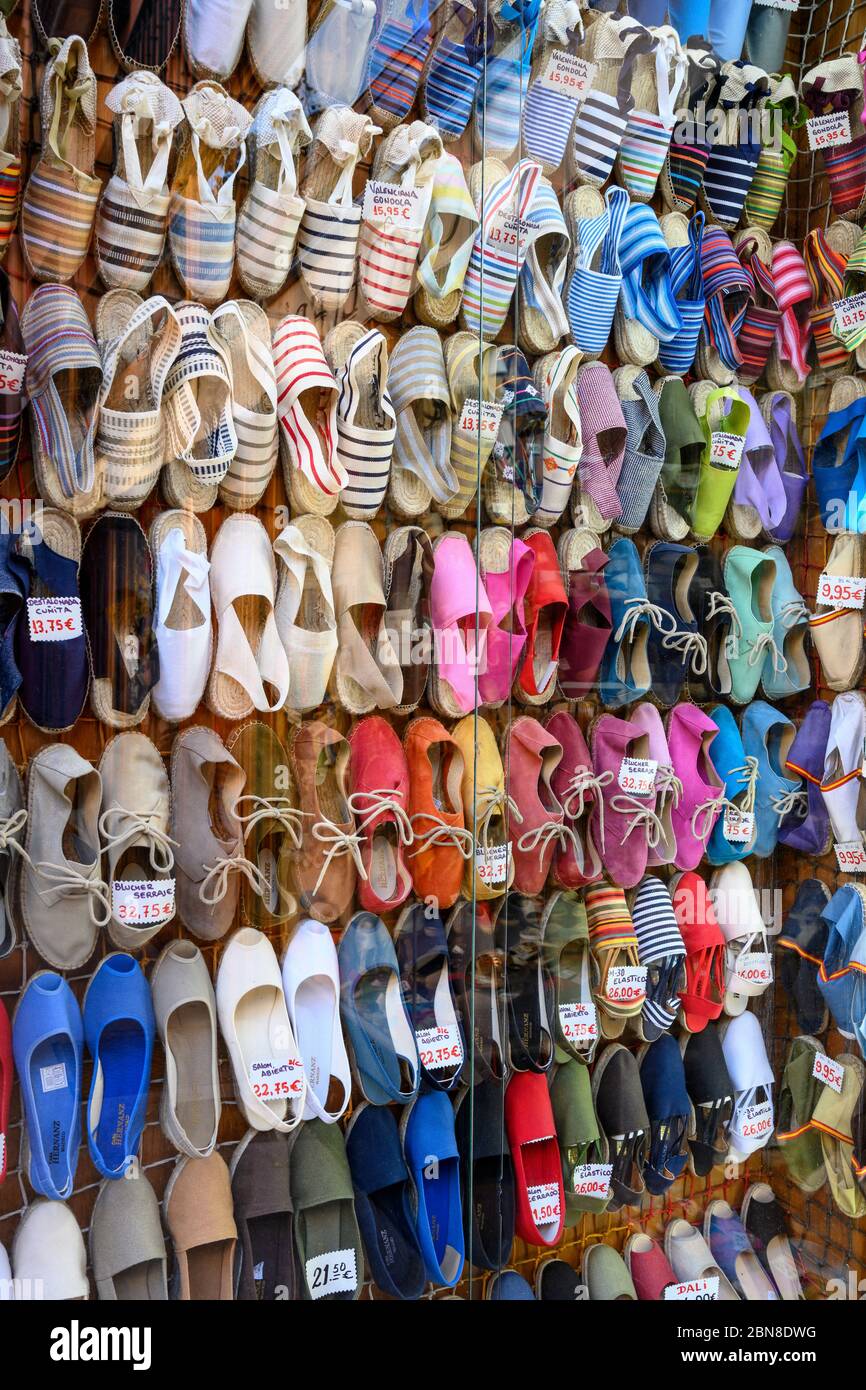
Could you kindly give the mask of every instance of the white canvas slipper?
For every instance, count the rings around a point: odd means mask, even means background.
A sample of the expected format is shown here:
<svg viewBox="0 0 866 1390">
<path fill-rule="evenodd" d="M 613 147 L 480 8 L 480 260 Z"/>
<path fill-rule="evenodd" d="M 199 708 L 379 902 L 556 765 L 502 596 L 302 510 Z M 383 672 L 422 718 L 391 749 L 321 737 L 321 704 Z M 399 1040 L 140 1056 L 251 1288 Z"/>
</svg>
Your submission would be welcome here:
<svg viewBox="0 0 866 1390">
<path fill-rule="evenodd" d="M 296 927 L 283 958 L 282 977 L 287 1009 L 307 1077 L 306 1102 L 303 1114 L 305 1120 L 317 1118 L 326 1123 L 336 1122 L 345 1111 L 351 1092 L 351 1074 L 340 1022 L 340 985 L 336 950 L 328 927 L 314 919 L 305 919 Z"/>
<path fill-rule="evenodd" d="M 272 298 L 283 288 L 291 268 L 297 234 L 305 204 L 297 192 L 296 162 L 300 147 L 309 143 L 312 135 L 299 100 L 286 86 L 264 93 L 256 106 L 247 141 L 250 172 L 249 190 L 238 214 L 236 237 L 236 266 L 238 277 L 245 290 L 256 299 Z"/>
<path fill-rule="evenodd" d="M 745 1012 L 723 1023 L 719 1031 L 725 1060 L 734 1090 L 734 1106 L 728 1132 L 729 1158 L 736 1162 L 744 1162 L 753 1153 L 766 1146 L 774 1130 L 773 1071 L 767 1054 L 759 1020 L 754 1013 Z"/>
<path fill-rule="evenodd" d="M 278 575 L 275 615 L 278 632 L 289 660 L 289 691 L 287 707 L 300 712 L 316 709 L 324 700 L 338 648 L 337 629 L 331 575 L 335 545 L 334 531 L 326 518 L 307 514 L 296 518 L 283 529 L 274 544 Z"/>
<path fill-rule="evenodd" d="M 211 663 L 212 629 L 206 534 L 201 523 L 189 510 L 172 510 L 158 514 L 150 529 L 149 542 L 156 568 L 156 598 L 154 620 L 154 633 L 160 658 L 159 679 L 152 692 L 153 705 L 161 718 L 175 724 L 193 715 L 203 695 Z"/>
<path fill-rule="evenodd" d="M 773 981 L 772 957 L 767 940 L 765 927 L 748 867 L 741 860 L 727 864 L 713 874 L 710 880 L 710 892 L 717 921 L 725 937 L 726 987 L 723 1011 L 731 1017 L 743 1014 L 750 1000 L 763 994 Z"/>
<path fill-rule="evenodd" d="M 82 1233 L 70 1207 L 63 1202 L 37 1198 L 27 1207 L 15 1232 L 12 1249 L 12 1269 L 19 1291 L 15 1297 L 53 1301 L 86 1300 L 90 1297 L 87 1273 L 87 1255 Z"/>
<path fill-rule="evenodd" d="M 225 519 L 211 548 L 210 590 L 218 627 L 215 656 L 206 695 L 207 706 L 216 714 L 231 720 L 246 718 L 254 710 L 273 712 L 283 707 L 289 690 L 289 661 L 278 633 L 274 615 L 276 592 L 276 567 L 271 545 L 262 522 L 247 512 Z"/>
<path fill-rule="evenodd" d="M 677 1218 L 669 1222 L 665 1230 L 664 1245 L 665 1254 L 679 1282 L 686 1283 L 708 1278 L 718 1278 L 719 1283 L 718 1294 L 719 1301 L 740 1301 L 739 1295 L 718 1265 L 714 1263 L 712 1254 L 700 1229 L 683 1218 Z"/>
</svg>

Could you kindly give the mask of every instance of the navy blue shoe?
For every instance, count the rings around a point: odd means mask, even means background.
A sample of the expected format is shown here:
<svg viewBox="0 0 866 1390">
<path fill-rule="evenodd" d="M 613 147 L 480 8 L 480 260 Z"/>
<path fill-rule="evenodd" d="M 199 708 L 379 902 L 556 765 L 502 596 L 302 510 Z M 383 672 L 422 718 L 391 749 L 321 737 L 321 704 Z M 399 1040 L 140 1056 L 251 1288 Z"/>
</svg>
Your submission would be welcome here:
<svg viewBox="0 0 866 1390">
<path fill-rule="evenodd" d="M 643 555 L 647 600 L 665 615 L 668 631 L 654 624 L 650 626 L 647 649 L 653 695 L 661 705 L 671 706 L 679 701 L 684 681 L 691 674 L 699 677 L 706 672 L 708 651 L 706 639 L 699 630 L 691 595 L 693 581 L 697 576 L 699 564 L 698 554 L 693 547 L 661 541 L 650 545 Z"/>
</svg>

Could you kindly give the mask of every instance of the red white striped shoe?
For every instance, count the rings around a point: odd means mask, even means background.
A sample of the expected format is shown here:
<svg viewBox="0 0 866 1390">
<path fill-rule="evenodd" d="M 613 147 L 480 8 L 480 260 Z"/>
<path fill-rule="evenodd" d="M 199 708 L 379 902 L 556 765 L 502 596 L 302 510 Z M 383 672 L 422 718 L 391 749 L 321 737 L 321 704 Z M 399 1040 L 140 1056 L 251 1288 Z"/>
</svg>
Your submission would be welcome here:
<svg viewBox="0 0 866 1390">
<path fill-rule="evenodd" d="M 301 315 L 287 315 L 279 324 L 273 337 L 273 355 L 277 386 L 277 413 L 280 429 L 280 448 L 286 489 L 297 512 L 328 515 L 334 510 L 340 493 L 347 481 L 347 475 L 337 456 L 337 383 L 328 365 L 315 325 Z"/>
</svg>

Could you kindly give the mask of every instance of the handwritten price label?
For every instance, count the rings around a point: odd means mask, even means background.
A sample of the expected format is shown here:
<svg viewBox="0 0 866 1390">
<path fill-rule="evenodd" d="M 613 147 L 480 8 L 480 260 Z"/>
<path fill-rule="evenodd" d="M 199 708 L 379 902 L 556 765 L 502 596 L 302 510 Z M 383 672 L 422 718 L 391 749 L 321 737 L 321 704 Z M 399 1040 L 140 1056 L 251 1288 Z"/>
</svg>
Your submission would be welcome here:
<svg viewBox="0 0 866 1390">
<path fill-rule="evenodd" d="M 841 1094 L 844 1077 L 844 1068 L 840 1064 L 823 1053 L 817 1053 L 814 1060 L 812 1074 L 815 1078 L 835 1091 Z"/>
<path fill-rule="evenodd" d="M 21 394 L 24 384 L 27 357 L 7 350 L 1 350 L 0 355 L 0 394 L 17 396 Z"/>
<path fill-rule="evenodd" d="M 264 1101 L 283 1099 L 299 1099 L 304 1090 L 303 1065 L 300 1058 L 281 1060 L 270 1058 L 262 1058 L 250 1063 L 248 1074 L 249 1081 L 255 1096 Z"/>
<path fill-rule="evenodd" d="M 428 1071 L 447 1068 L 456 1068 L 464 1060 L 459 1028 L 455 1023 L 416 1030 L 415 1037 L 421 1063 Z"/>
<path fill-rule="evenodd" d="M 57 641 L 66 641 L 83 636 L 83 628 L 80 598 L 27 598 L 27 609 L 30 639 L 34 642 Z"/>
<path fill-rule="evenodd" d="M 306 1281 L 311 1298 L 314 1301 L 326 1296 L 346 1292 L 354 1292 L 357 1287 L 357 1275 L 355 1249 L 345 1248 L 307 1259 L 305 1266 Z"/>
<path fill-rule="evenodd" d="M 658 765 L 657 760 L 628 757 L 624 757 L 620 766 L 618 777 L 618 785 L 622 790 L 638 796 L 646 796 L 651 794 L 654 789 Z"/>
<path fill-rule="evenodd" d="M 762 1139 L 769 1136 L 773 1128 L 773 1110 L 770 1100 L 755 1105 L 747 1106 L 741 1117 L 738 1133 L 742 1137 L 748 1139 Z"/>
<path fill-rule="evenodd" d="M 729 806 L 725 808 L 723 823 L 723 835 L 730 843 L 745 844 L 750 843 L 754 835 L 755 827 L 755 813 L 740 811 Z"/>
<path fill-rule="evenodd" d="M 719 1281 L 718 1276 L 709 1276 L 695 1280 L 666 1286 L 664 1292 L 664 1301 L 718 1301 L 718 1293 Z"/>
<path fill-rule="evenodd" d="M 646 991 L 647 968 L 643 966 L 614 966 L 608 971 L 607 982 L 607 997 L 610 1002 L 619 1003 L 635 1003 L 644 999 Z"/>
<path fill-rule="evenodd" d="M 733 470 L 739 468 L 745 442 L 744 437 L 725 431 L 712 431 L 710 442 L 710 459 L 713 464 Z"/>
<path fill-rule="evenodd" d="M 845 342 L 846 335 L 866 325 L 866 293 L 862 292 L 833 303 L 835 327 L 838 336 Z"/>
<path fill-rule="evenodd" d="M 590 1164 L 577 1165 L 574 1170 L 573 1187 L 575 1195 L 594 1197 L 604 1201 L 609 1195 L 612 1170 L 612 1164 Z"/>
<path fill-rule="evenodd" d="M 843 872 L 857 874 L 866 872 L 866 848 L 861 841 L 834 843 L 834 850 L 836 855 L 838 866 Z"/>
<path fill-rule="evenodd" d="M 816 150 L 849 144 L 851 140 L 850 116 L 847 110 L 809 118 L 806 122 L 807 136 L 810 150 Z"/>
<path fill-rule="evenodd" d="M 565 50 L 555 49 L 549 54 L 544 71 L 537 82 L 540 88 L 557 92 L 575 98 L 584 99 L 592 87 L 598 66 Z"/>
<path fill-rule="evenodd" d="M 770 985 L 773 980 L 772 957 L 770 953 L 760 952 L 747 952 L 740 955 L 736 963 L 735 972 L 731 981 L 731 988 L 736 992 L 740 984 L 745 984 L 766 987 Z"/>
<path fill-rule="evenodd" d="M 592 1002 L 577 1002 L 558 1005 L 559 1022 L 563 1037 L 571 1043 L 595 1040 L 598 1036 L 596 1005 Z"/>
<path fill-rule="evenodd" d="M 817 594 L 817 602 L 822 605 L 838 608 L 863 609 L 866 596 L 866 578 L 850 576 L 839 576 L 822 573 L 818 581 Z"/>
<path fill-rule="evenodd" d="M 484 238 L 487 245 L 504 254 L 508 260 L 516 259 L 518 266 L 522 264 L 529 239 L 539 232 L 539 224 L 531 219 L 522 218 L 511 212 L 505 207 L 495 214 Z"/>
<path fill-rule="evenodd" d="M 558 1223 L 560 1219 L 560 1189 L 558 1183 L 548 1183 L 528 1186 L 528 1195 L 533 1221 L 537 1227 Z"/>
<path fill-rule="evenodd" d="M 365 187 L 363 207 L 363 219 L 368 222 L 384 221 L 407 231 L 422 229 L 425 220 L 429 199 L 421 188 L 404 188 L 375 180 L 368 181 Z"/>
<path fill-rule="evenodd" d="M 175 880 L 171 878 L 157 881 L 141 880 L 127 880 L 111 881 L 112 909 L 114 916 L 125 925 L 151 925 L 157 922 L 166 922 L 172 919 L 175 913 Z"/>
<path fill-rule="evenodd" d="M 471 434 L 480 433 L 482 438 L 494 443 L 498 433 L 503 411 L 502 405 L 496 402 L 480 401 L 476 398 L 467 398 L 464 403 L 459 422 L 460 429 Z"/>
<path fill-rule="evenodd" d="M 475 852 L 476 873 L 483 884 L 490 888 L 503 885 L 507 882 L 511 861 L 511 844 L 509 843 L 489 846 L 477 845 Z"/>
</svg>

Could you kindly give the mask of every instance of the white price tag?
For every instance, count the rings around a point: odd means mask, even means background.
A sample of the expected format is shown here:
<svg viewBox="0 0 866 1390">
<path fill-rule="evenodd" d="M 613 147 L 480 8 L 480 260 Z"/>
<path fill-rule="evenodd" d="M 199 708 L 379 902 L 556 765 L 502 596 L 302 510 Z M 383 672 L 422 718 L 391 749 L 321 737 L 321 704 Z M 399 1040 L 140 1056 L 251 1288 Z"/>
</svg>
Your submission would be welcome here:
<svg viewBox="0 0 866 1390">
<path fill-rule="evenodd" d="M 650 795 L 654 789 L 655 782 L 658 766 L 657 760 L 628 757 L 624 757 L 620 766 L 618 777 L 618 784 L 621 789 L 634 795 L 643 796 Z"/>
<path fill-rule="evenodd" d="M 507 263 L 516 260 L 518 265 L 522 264 L 529 239 L 539 232 L 539 224 L 531 219 L 520 217 L 506 206 L 496 213 L 492 219 L 484 243 L 500 254 Z"/>
<path fill-rule="evenodd" d="M 834 847 L 839 869 L 844 872 L 855 874 L 866 873 L 866 849 L 862 841 L 852 841 L 850 842 L 835 842 Z"/>
<path fill-rule="evenodd" d="M 844 1076 L 844 1067 L 827 1055 L 820 1053 L 816 1053 L 813 1065 L 812 1075 L 824 1084 L 830 1086 L 836 1093 L 841 1093 Z"/>
<path fill-rule="evenodd" d="M 851 142 L 850 116 L 846 110 L 813 117 L 807 119 L 806 126 L 809 148 L 814 151 L 825 148 L 845 145 Z"/>
<path fill-rule="evenodd" d="M 768 987 L 773 981 L 772 957 L 770 953 L 764 952 L 745 952 L 737 960 L 734 974 L 732 977 L 730 987 L 736 993 L 739 985 L 744 984 Z"/>
<path fill-rule="evenodd" d="M 770 1100 L 747 1107 L 740 1118 L 739 1128 L 736 1132 L 745 1139 L 760 1139 L 768 1136 L 772 1131 L 774 1122 L 772 1104 Z"/>
<path fill-rule="evenodd" d="M 838 335 L 844 341 L 847 334 L 859 329 L 866 325 L 866 292 L 862 292 L 841 300 L 833 302 L 835 327 Z"/>
<path fill-rule="evenodd" d="M 40 1077 L 43 1094 L 67 1088 L 68 1084 L 66 1066 L 64 1062 L 51 1065 L 40 1067 Z"/>
<path fill-rule="evenodd" d="M 553 1224 L 558 1224 L 560 1220 L 560 1189 L 558 1183 L 548 1183 L 528 1186 L 528 1195 L 533 1221 L 538 1228 Z"/>
<path fill-rule="evenodd" d="M 415 231 L 423 227 L 429 202 L 429 190 L 422 188 L 406 188 L 372 179 L 365 186 L 363 206 L 363 219 L 368 222 L 383 220 L 405 231 Z"/>
<path fill-rule="evenodd" d="M 309 1258 L 305 1264 L 305 1271 L 307 1286 L 313 1301 L 329 1295 L 347 1292 L 354 1292 L 357 1287 L 356 1252 L 351 1248 L 345 1248 Z"/>
<path fill-rule="evenodd" d="M 560 1027 L 564 1038 L 569 1042 L 574 1043 L 598 1039 L 597 1014 L 594 1002 L 576 1002 L 558 1005 L 558 1012 Z"/>
<path fill-rule="evenodd" d="M 459 1066 L 463 1059 L 463 1052 L 459 1029 L 456 1023 L 416 1030 L 415 1036 L 421 1064 L 427 1071 Z"/>
<path fill-rule="evenodd" d="M 0 350 L 0 394 L 17 396 L 23 391 L 27 357 L 7 350 Z"/>
<path fill-rule="evenodd" d="M 790 12 L 796 12 L 799 7 L 799 0 L 753 0 L 753 3 L 760 6 L 769 7 Z"/>
<path fill-rule="evenodd" d="M 751 842 L 755 829 L 755 815 L 751 812 L 740 811 L 727 805 L 724 812 L 723 827 L 724 838 L 730 843 L 741 844 L 747 844 Z"/>
<path fill-rule="evenodd" d="M 603 1201 L 609 1196 L 612 1164 L 589 1164 L 576 1165 L 574 1171 L 573 1188 L 575 1195 L 593 1197 Z"/>
<path fill-rule="evenodd" d="M 664 1301 L 716 1301 L 718 1297 L 718 1291 L 719 1281 L 718 1276 L 709 1276 L 686 1282 L 666 1286 L 664 1292 Z"/>
<path fill-rule="evenodd" d="M 255 1096 L 265 1102 L 282 1099 L 298 1099 L 304 1090 L 303 1067 L 302 1061 L 298 1058 L 279 1060 L 272 1058 L 260 1058 L 252 1061 L 249 1066 L 248 1079 Z"/>
<path fill-rule="evenodd" d="M 112 913 L 121 922 L 127 925 L 150 925 L 171 920 L 175 913 L 175 879 L 169 878 L 165 880 L 125 880 L 111 881 Z"/>
<path fill-rule="evenodd" d="M 739 467 L 746 438 L 737 434 L 724 431 L 712 431 L 710 442 L 710 456 L 711 462 L 719 466 L 733 470 Z"/>
<path fill-rule="evenodd" d="M 591 89 L 598 66 L 563 49 L 554 49 L 548 56 L 544 70 L 538 80 L 539 87 L 583 100 Z"/>
<path fill-rule="evenodd" d="M 635 1003 L 644 999 L 646 991 L 647 968 L 643 966 L 613 966 L 608 970 L 606 996 L 610 1002 L 621 1003 Z"/>
<path fill-rule="evenodd" d="M 837 608 L 863 609 L 866 596 L 866 577 L 839 576 L 822 573 L 819 578 L 816 597 L 819 604 Z"/>
<path fill-rule="evenodd" d="M 489 888 L 507 884 L 511 861 L 511 842 L 505 844 L 486 846 L 476 844 L 475 857 L 476 873 L 483 884 Z"/>
<path fill-rule="evenodd" d="M 471 433 L 480 433 L 482 438 L 490 442 L 495 442 L 504 409 L 500 403 L 488 401 L 480 401 L 473 397 L 465 400 L 459 421 L 459 429 Z"/>
<path fill-rule="evenodd" d="M 30 640 L 36 642 L 66 641 L 83 636 L 83 628 L 80 597 L 68 598 L 27 598 L 27 609 Z"/>
</svg>

